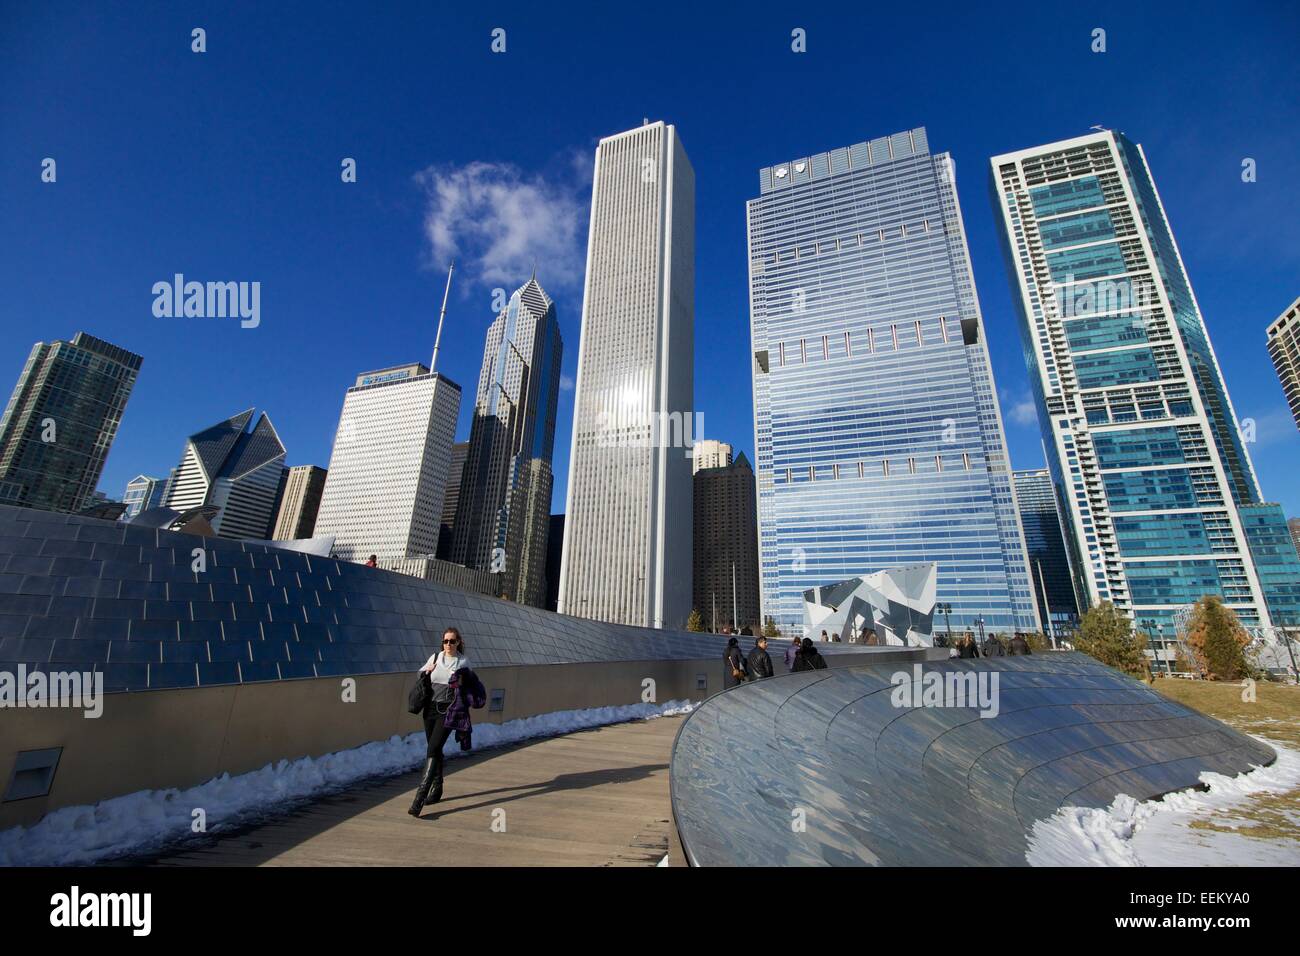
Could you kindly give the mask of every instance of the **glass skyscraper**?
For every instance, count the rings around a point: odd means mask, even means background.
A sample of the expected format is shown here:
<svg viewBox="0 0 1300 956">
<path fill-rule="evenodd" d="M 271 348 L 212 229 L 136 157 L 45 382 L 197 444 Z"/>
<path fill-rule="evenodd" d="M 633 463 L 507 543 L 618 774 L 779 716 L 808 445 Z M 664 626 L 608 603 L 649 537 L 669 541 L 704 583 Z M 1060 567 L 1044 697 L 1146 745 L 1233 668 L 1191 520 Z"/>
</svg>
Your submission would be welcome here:
<svg viewBox="0 0 1300 956">
<path fill-rule="evenodd" d="M 1295 579 L 1287 588 L 1286 526 L 1280 507 L 1264 505 L 1205 326 L 1142 149 L 1118 132 L 1101 130 L 1079 137 L 991 158 L 992 184 L 1013 286 L 1019 300 L 1022 335 L 1052 476 L 1061 498 L 1080 591 L 1092 604 L 1104 599 L 1172 637 L 1176 612 L 1208 593 L 1220 594 L 1247 626 L 1287 623 L 1297 615 Z"/>
<path fill-rule="evenodd" d="M 142 362 L 141 356 L 79 331 L 71 341 L 39 342 L 34 345 L 0 421 L 0 503 L 61 512 L 75 512 L 89 506 Z"/>
<path fill-rule="evenodd" d="M 557 413 L 563 346 L 555 305 L 533 276 L 512 297 L 488 329 L 468 449 L 462 469 L 450 559 L 459 564 L 500 574 L 500 594 L 521 603 L 540 606 L 545 599 L 545 561 L 553 481 L 552 460 Z"/>
<path fill-rule="evenodd" d="M 1049 636 L 1056 637 L 1063 631 L 1073 631 L 1078 625 L 1079 608 L 1054 485 L 1047 468 L 1013 472 L 1017 498 L 1039 613 Z"/>
<path fill-rule="evenodd" d="M 1008 632 L 1038 628 L 1038 622 L 997 400 L 954 182 L 954 166 L 948 154 L 930 155 L 924 128 L 913 130 L 761 169 L 760 196 L 747 203 L 762 613 L 788 629 L 802 623 L 804 590 L 885 569 L 931 561 L 938 564 L 938 601 L 951 605 L 952 628 Z"/>
</svg>

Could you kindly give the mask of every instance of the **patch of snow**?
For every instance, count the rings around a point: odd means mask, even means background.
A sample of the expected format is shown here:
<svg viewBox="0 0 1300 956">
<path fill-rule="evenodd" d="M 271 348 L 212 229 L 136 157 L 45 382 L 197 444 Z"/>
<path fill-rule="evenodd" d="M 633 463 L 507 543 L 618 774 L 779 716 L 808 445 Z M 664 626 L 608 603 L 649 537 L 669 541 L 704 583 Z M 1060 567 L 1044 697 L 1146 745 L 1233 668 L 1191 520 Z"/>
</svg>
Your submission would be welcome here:
<svg viewBox="0 0 1300 956">
<path fill-rule="evenodd" d="M 1221 812 L 1239 808 L 1254 796 L 1283 793 L 1300 787 L 1300 753 L 1272 740 L 1261 739 L 1279 754 L 1276 763 L 1232 777 L 1216 773 L 1203 773 L 1199 779 L 1209 790 L 1172 793 L 1161 799 L 1141 802 L 1121 793 L 1107 809 L 1064 807 L 1051 817 L 1033 825 L 1026 859 L 1033 866 L 1300 866 L 1300 820 L 1288 814 L 1296 826 L 1294 837 L 1275 839 L 1256 838 L 1237 833 L 1190 827 L 1197 820 L 1233 827 L 1243 822 L 1232 818 L 1216 819 Z"/>
<path fill-rule="evenodd" d="M 15 827 L 0 832 L 0 866 L 42 865 L 55 866 L 83 865 L 113 857 L 144 854 L 191 835 L 197 809 L 204 811 L 207 833 L 215 833 L 255 820 L 274 808 L 339 789 L 368 778 L 389 776 L 417 768 L 425 758 L 426 744 L 423 730 L 319 757 L 281 761 L 235 777 L 227 773 L 191 788 L 141 791 L 86 806 L 65 807 L 52 812 L 32 827 Z M 688 714 L 696 706 L 688 701 L 672 701 L 661 704 L 638 704 L 556 712 L 494 724 L 476 723 L 473 733 L 474 751 L 639 719 Z M 453 734 L 443 750 L 448 758 L 463 756 Z"/>
</svg>

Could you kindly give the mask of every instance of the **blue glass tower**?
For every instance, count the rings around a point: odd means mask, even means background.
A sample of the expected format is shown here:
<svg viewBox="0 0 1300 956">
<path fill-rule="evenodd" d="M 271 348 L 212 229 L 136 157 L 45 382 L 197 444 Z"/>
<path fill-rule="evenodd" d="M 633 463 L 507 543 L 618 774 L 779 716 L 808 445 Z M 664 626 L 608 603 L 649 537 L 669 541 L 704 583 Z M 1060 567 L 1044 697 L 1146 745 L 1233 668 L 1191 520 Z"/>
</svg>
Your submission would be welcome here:
<svg viewBox="0 0 1300 956">
<path fill-rule="evenodd" d="M 804 590 L 893 567 L 932 561 L 938 564 L 938 600 L 951 605 L 952 628 L 1008 632 L 1038 628 L 1022 532 L 950 157 L 931 154 L 922 128 L 762 169 L 759 196 L 747 203 L 762 611 L 787 629 L 801 623 Z"/>
<path fill-rule="evenodd" d="M 1171 637 L 1179 611 L 1208 593 L 1220 595 L 1245 624 L 1265 627 L 1296 621 L 1300 569 L 1284 546 L 1288 531 L 1280 507 L 1264 504 L 1210 340 L 1142 148 L 1115 131 L 1101 131 L 992 158 L 992 185 L 1048 460 L 1060 500 L 1081 594 L 1092 604 L 1105 599 Z"/>
</svg>

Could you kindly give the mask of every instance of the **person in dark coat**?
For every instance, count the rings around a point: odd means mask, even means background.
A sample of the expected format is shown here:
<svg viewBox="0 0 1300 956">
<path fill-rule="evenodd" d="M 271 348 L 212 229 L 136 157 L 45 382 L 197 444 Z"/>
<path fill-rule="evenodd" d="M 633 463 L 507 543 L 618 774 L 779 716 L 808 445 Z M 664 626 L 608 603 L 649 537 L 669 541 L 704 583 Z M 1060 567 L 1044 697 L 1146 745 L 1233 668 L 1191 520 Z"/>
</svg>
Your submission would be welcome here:
<svg viewBox="0 0 1300 956">
<path fill-rule="evenodd" d="M 958 640 L 958 657 L 964 659 L 978 658 L 980 655 L 975 640 L 970 635 L 966 635 Z"/>
<path fill-rule="evenodd" d="M 787 670 L 793 672 L 795 668 L 795 663 L 799 652 L 801 648 L 801 642 L 799 638 L 795 637 L 787 648 L 785 652 L 784 658 Z"/>
<path fill-rule="evenodd" d="M 747 678 L 745 671 L 746 663 L 736 637 L 730 637 L 724 657 L 724 679 L 723 683 L 724 689 L 732 687 L 744 682 Z"/>
<path fill-rule="evenodd" d="M 1010 642 L 1010 655 L 1028 655 L 1032 653 L 1030 646 L 1026 640 L 1021 634 L 1017 633 Z"/>
<path fill-rule="evenodd" d="M 462 750 L 468 750 L 472 745 L 472 726 L 468 709 L 482 707 L 486 702 L 486 692 L 479 678 L 470 670 L 463 639 L 456 627 L 448 627 L 443 634 L 442 650 L 431 656 L 419 673 L 429 682 L 429 693 L 422 715 L 426 736 L 426 761 L 423 775 L 408 813 L 418 817 L 425 804 L 439 802 L 443 792 L 444 746 L 453 731 Z"/>
<path fill-rule="evenodd" d="M 794 671 L 804 671 L 820 669 L 826 669 L 828 665 L 810 638 L 804 638 L 800 650 L 796 658 Z"/>
<path fill-rule="evenodd" d="M 767 638 L 761 635 L 756 639 L 755 644 L 748 657 L 750 680 L 758 680 L 774 676 L 773 666 L 767 650 Z"/>
<path fill-rule="evenodd" d="M 1005 656 L 1006 652 L 1005 648 L 995 635 L 990 634 L 986 639 L 981 649 L 984 657 L 994 657 Z"/>
</svg>

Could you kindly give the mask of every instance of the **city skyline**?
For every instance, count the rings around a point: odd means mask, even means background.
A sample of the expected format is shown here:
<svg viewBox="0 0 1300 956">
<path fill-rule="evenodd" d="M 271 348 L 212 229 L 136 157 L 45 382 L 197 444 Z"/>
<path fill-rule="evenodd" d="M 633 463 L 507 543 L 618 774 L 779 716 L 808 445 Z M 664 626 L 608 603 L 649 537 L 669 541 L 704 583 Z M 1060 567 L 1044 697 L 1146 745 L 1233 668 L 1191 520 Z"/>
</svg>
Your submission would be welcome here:
<svg viewBox="0 0 1300 956">
<path fill-rule="evenodd" d="M 0 343 L 0 375 L 13 382 L 32 342 L 84 329 L 147 358 L 99 485 L 112 498 L 137 474 L 165 475 L 178 444 L 195 424 L 250 405 L 272 408 L 292 464 L 326 465 L 333 436 L 333 407 L 358 368 L 380 368 L 424 353 L 436 320 L 446 262 L 428 241 L 426 192 L 412 177 L 439 163 L 461 173 L 480 162 L 501 175 L 490 181 L 447 175 L 441 181 L 467 199 L 496 188 L 580 209 L 575 247 L 584 248 L 588 187 L 570 154 L 588 157 L 597 138 L 649 115 L 677 124 L 699 167 L 699 320 L 697 397 L 707 432 L 753 457 L 751 408 L 732 399 L 749 368 L 742 206 L 755 168 L 773 160 L 924 124 L 953 156 L 1014 468 L 1045 465 L 984 181 L 971 173 L 1002 152 L 1080 134 L 1096 123 L 1130 131 L 1147 148 L 1239 416 L 1257 423 L 1251 453 L 1266 491 L 1300 514 L 1300 488 L 1286 479 L 1300 464 L 1300 440 L 1268 361 L 1263 330 L 1296 297 L 1300 260 L 1297 158 L 1278 117 L 1295 115 L 1281 55 L 1297 21 L 1294 11 L 1268 11 L 1240 21 L 1215 10 L 1169 18 L 1103 6 L 1096 17 L 1111 41 L 1105 54 L 1090 52 L 1092 23 L 1059 24 L 1033 14 L 996 27 L 972 13 L 953 13 L 955 29 L 927 54 L 956 61 L 971 43 L 1004 66 L 968 85 L 910 76 L 904 43 L 872 54 L 878 92 L 864 111 L 849 42 L 863 16 L 800 13 L 809 53 L 790 53 L 788 17 L 763 14 L 741 23 L 703 12 L 684 36 L 672 31 L 674 69 L 654 76 L 617 63 L 663 47 L 668 25 L 619 17 L 598 29 L 570 16 L 523 10 L 502 17 L 512 39 L 508 54 L 491 56 L 486 31 L 467 14 L 426 15 L 378 13 L 372 23 L 324 28 L 308 56 L 283 24 L 257 23 L 237 10 L 210 15 L 207 61 L 188 51 L 188 25 L 168 17 L 127 27 L 94 17 L 83 25 L 22 10 L 5 37 L 0 115 L 13 141 L 34 147 L 0 155 L 4 206 L 25 228 L 4 239 L 11 327 L 28 315 L 32 326 Z M 443 367 L 454 381 L 473 382 L 496 288 L 510 289 L 558 261 L 566 279 L 547 288 L 568 306 L 559 316 L 565 341 L 577 343 L 583 265 L 567 248 L 527 232 L 516 252 L 492 259 L 481 246 L 463 245 L 443 343 Z M 150 286 L 177 273 L 200 280 L 261 280 L 261 324 L 249 330 L 219 319 L 154 318 Z M 468 78 L 466 94 L 436 106 L 439 124 L 406 124 L 430 60 L 418 36 L 435 22 L 448 39 L 445 66 Z M 1247 76 L 1238 90 L 1199 90 L 1197 126 L 1178 121 L 1176 105 L 1202 74 L 1183 54 L 1206 30 L 1216 34 L 1212 68 Z M 47 53 L 84 33 L 86 63 L 121 90 L 122 109 L 104 114 Z M 318 56 L 346 57 L 351 42 L 387 43 L 387 56 L 363 80 L 323 75 Z M 176 155 L 136 165 L 126 145 L 152 136 L 149 116 L 178 115 Z M 566 488 L 576 349 L 570 348 L 560 400 L 555 486 Z M 903 36 L 925 25 L 920 12 L 884 11 L 870 20 L 872 29 Z M 735 81 L 759 67 L 771 83 L 761 103 L 740 96 L 719 112 Z M 244 57 L 293 78 L 287 92 L 265 99 Z M 576 50 L 614 80 L 593 88 L 585 70 L 551 63 L 558 52 Z M 48 154 L 60 161 L 58 183 L 40 183 L 38 162 Z M 180 91 L 147 81 L 149 62 L 179 78 Z M 357 183 L 341 183 L 338 162 L 357 158 Z M 74 319 L 93 287 L 97 309 L 92 322 Z M 195 370 L 218 360 L 232 367 L 210 382 Z M 1257 182 L 1241 181 L 1244 158 L 1258 163 Z M 465 439 L 471 411 L 466 401 L 455 434 Z M 53 96 L 62 104 L 58 117 L 39 107 Z M 1020 110 L 1000 110 L 999 100 L 1014 94 Z M 1241 238 L 1226 249 L 1218 238 L 1226 229 Z M 194 110 L 172 108 L 181 92 Z M 507 117 L 517 136 L 499 136 Z M 269 149 L 284 162 L 261 164 Z M 404 93 L 376 98 L 380 86 Z"/>
</svg>

